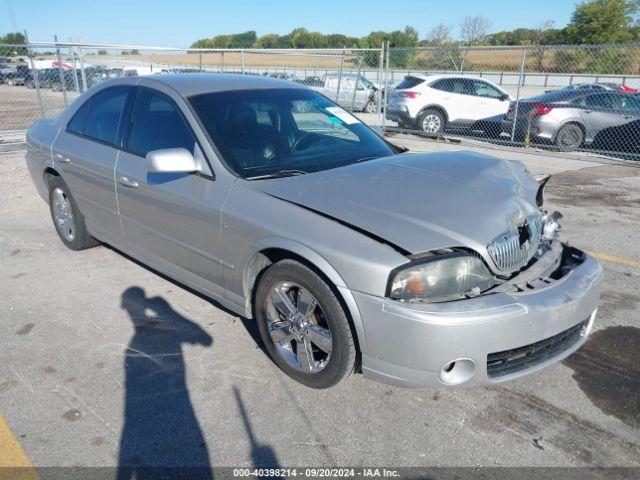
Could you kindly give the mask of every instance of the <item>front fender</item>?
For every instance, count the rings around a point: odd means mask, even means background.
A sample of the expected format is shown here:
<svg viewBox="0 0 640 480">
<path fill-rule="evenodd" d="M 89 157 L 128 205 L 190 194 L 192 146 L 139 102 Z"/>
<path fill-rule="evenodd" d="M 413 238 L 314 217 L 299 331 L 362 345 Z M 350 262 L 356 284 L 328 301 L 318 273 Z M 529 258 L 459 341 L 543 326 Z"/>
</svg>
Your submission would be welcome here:
<svg viewBox="0 0 640 480">
<path fill-rule="evenodd" d="M 361 316 L 354 297 L 351 291 L 346 285 L 344 280 L 331 264 L 315 251 L 309 247 L 293 240 L 281 237 L 270 237 L 261 239 L 254 244 L 251 250 L 254 253 L 243 260 L 242 265 L 245 272 L 250 264 L 252 259 L 261 252 L 270 249 L 279 249 L 288 251 L 302 258 L 313 265 L 325 275 L 333 284 L 337 289 L 341 296 L 347 308 L 355 328 L 361 350 L 365 351 L 366 345 L 366 340 L 364 328 Z M 247 295 L 247 302 L 251 301 L 250 295 Z M 248 311 L 252 311 L 249 305 Z"/>
</svg>

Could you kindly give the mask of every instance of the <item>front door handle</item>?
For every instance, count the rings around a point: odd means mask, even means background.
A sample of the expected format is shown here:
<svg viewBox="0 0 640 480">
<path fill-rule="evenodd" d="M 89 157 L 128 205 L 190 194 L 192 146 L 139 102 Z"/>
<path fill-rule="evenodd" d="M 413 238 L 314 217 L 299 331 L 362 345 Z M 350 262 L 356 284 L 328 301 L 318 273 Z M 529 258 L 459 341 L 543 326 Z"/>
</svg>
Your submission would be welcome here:
<svg viewBox="0 0 640 480">
<path fill-rule="evenodd" d="M 123 176 L 119 178 L 119 182 L 124 186 L 131 188 L 135 188 L 139 187 L 139 183 L 125 176 Z"/>
</svg>

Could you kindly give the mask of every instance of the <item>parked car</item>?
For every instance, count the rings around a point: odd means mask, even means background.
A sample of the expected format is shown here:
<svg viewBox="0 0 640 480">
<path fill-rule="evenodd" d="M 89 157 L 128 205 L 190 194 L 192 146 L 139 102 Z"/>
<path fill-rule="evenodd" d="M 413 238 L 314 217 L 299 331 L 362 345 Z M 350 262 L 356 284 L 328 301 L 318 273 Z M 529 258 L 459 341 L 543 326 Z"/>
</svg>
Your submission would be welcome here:
<svg viewBox="0 0 640 480">
<path fill-rule="evenodd" d="M 593 142 L 593 147 L 597 149 L 635 154 L 636 156 L 640 154 L 640 119 L 634 121 L 630 121 L 619 126 L 605 128 L 596 135 Z"/>
<path fill-rule="evenodd" d="M 599 133 L 608 128 L 621 126 L 631 121 L 640 119 L 640 99 L 633 95 L 607 91 L 578 90 L 574 91 L 562 91 L 550 93 L 517 102 L 517 119 L 515 118 L 516 110 L 516 102 L 512 103 L 503 123 L 503 132 L 512 133 L 514 118 L 516 123 L 516 132 L 519 137 L 529 135 L 532 139 L 553 143 L 562 151 L 573 151 L 584 145 L 590 145 Z"/>
<path fill-rule="evenodd" d="M 579 90 L 581 91 L 586 90 L 592 90 L 609 91 L 621 93 L 637 93 L 638 90 L 630 87 L 623 83 L 607 82 L 599 82 L 595 83 L 585 83 L 569 85 L 559 90 L 550 90 L 545 93 L 550 93 L 560 91 L 570 91 Z"/>
<path fill-rule="evenodd" d="M 75 90 L 76 80 L 80 83 L 82 77 L 80 69 L 74 70 L 62 70 L 62 76 L 59 69 L 55 68 L 54 70 L 58 70 L 57 76 L 54 72 L 49 81 L 49 88 L 53 91 L 62 92 L 64 90 L 70 91 Z M 85 76 L 87 80 L 88 88 L 91 86 L 90 84 L 92 76 L 89 74 Z"/>
<path fill-rule="evenodd" d="M 381 98 L 380 90 L 375 84 L 362 75 L 351 73 L 328 73 L 321 77 L 322 81 L 319 85 L 317 82 L 303 83 L 312 89 L 316 90 L 337 103 L 342 106 L 349 107 L 353 104 L 354 110 L 363 111 L 369 113 L 374 113 L 378 111 Z"/>
<path fill-rule="evenodd" d="M 484 130 L 499 131 L 501 118 L 508 110 L 511 97 L 501 88 L 487 80 L 481 78 L 451 75 L 420 75 L 416 74 L 405 77 L 389 95 L 386 111 L 386 118 L 397 123 L 402 128 L 418 129 L 432 135 L 440 135 L 447 127 L 456 128 L 468 128 Z"/>
<path fill-rule="evenodd" d="M 282 371 L 306 385 L 319 388 L 334 385 L 358 367 L 368 378 L 408 386 L 475 386 L 493 384 L 539 370 L 571 354 L 585 342 L 593 325 L 601 289 L 602 269 L 593 257 L 558 240 L 558 215 L 544 210 L 542 187 L 520 163 L 466 152 L 402 153 L 351 114 L 313 90 L 274 78 L 217 74 L 184 74 L 115 79 L 97 86 L 69 105 L 55 120 L 37 120 L 27 132 L 27 165 L 38 192 L 49 204 L 56 231 L 64 245 L 77 251 L 104 242 L 211 298 L 240 315 L 256 320 L 265 348 Z M 293 104 L 305 101 L 313 115 L 296 113 Z"/>
<path fill-rule="evenodd" d="M 27 64 L 20 63 L 14 66 L 4 68 L 0 68 L 0 84 L 4 83 L 5 84 L 14 86 L 17 85 L 24 85 L 25 76 L 29 70 Z"/>
<path fill-rule="evenodd" d="M 58 68 L 46 68 L 37 70 L 38 88 L 51 88 L 52 81 L 57 77 L 59 78 L 60 74 Z M 27 88 L 34 89 L 36 88 L 36 77 L 33 70 L 29 70 L 29 71 L 25 77 L 25 84 Z"/>
<path fill-rule="evenodd" d="M 323 87 L 325 82 L 324 83 L 324 79 L 320 76 L 308 76 L 303 79 L 299 79 L 295 82 L 300 83 L 306 86 L 311 87 Z"/>
</svg>

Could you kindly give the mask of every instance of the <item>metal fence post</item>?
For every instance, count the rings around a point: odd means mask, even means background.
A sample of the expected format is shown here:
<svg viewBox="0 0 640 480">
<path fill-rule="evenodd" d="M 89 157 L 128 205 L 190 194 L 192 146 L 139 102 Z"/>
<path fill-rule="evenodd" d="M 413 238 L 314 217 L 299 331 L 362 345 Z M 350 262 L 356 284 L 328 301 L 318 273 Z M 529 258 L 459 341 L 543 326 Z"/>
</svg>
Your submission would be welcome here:
<svg viewBox="0 0 640 480">
<path fill-rule="evenodd" d="M 78 47 L 78 53 L 80 65 L 81 73 L 81 78 L 83 87 L 82 91 L 85 92 L 87 89 L 87 85 L 86 74 L 84 66 L 84 55 L 81 47 Z"/>
<path fill-rule="evenodd" d="M 77 73 L 77 64 L 76 64 L 74 48 L 69 46 L 69 50 L 71 55 L 73 69 L 74 73 L 73 77 L 74 83 L 74 87 L 76 91 L 76 93 L 80 93 L 79 87 L 79 83 Z"/>
<path fill-rule="evenodd" d="M 199 58 L 199 69 L 202 70 L 203 68 L 203 59 L 202 52 L 200 51 L 198 52 Z"/>
<path fill-rule="evenodd" d="M 358 68 L 354 86 L 354 89 L 352 97 L 351 106 L 351 111 L 353 112 L 354 110 L 355 102 L 358 88 L 359 80 L 361 74 L 362 58 L 361 54 L 358 58 Z M 365 105 L 366 107 L 366 102 Z"/>
<path fill-rule="evenodd" d="M 240 54 L 241 52 L 241 72 L 244 76 L 245 72 L 245 58 L 244 53 L 245 55 L 244 49 L 241 49 Z"/>
<path fill-rule="evenodd" d="M 64 70 L 62 66 L 62 62 L 60 52 L 58 45 L 58 40 L 57 35 L 54 35 L 54 39 L 56 46 L 56 54 L 58 65 L 58 69 L 60 77 L 62 93 L 63 93 L 63 98 L 65 106 L 67 106 L 68 102 L 66 88 L 66 82 L 64 76 Z"/>
<path fill-rule="evenodd" d="M 511 135 L 511 142 L 513 142 L 515 137 L 517 120 L 518 120 L 518 113 L 520 96 L 520 92 L 521 86 L 523 82 L 525 65 L 526 57 L 526 49 L 523 49 L 522 54 L 520 69 L 518 84 L 517 88 L 515 104 Z"/>
<path fill-rule="evenodd" d="M 383 113 L 383 102 L 384 92 L 386 89 L 386 83 L 383 82 L 384 70 L 384 42 L 382 42 L 381 47 L 379 51 L 379 69 L 377 73 L 377 81 L 380 86 L 379 96 L 378 103 L 378 122 L 382 127 L 383 121 L 382 117 Z"/>
<path fill-rule="evenodd" d="M 341 83 L 343 72 L 345 53 L 345 49 L 343 49 L 341 58 L 339 74 L 337 87 L 336 96 L 336 100 L 335 98 L 336 103 L 340 104 L 339 99 L 340 91 L 341 87 Z"/>
<path fill-rule="evenodd" d="M 224 60 L 224 51 L 223 51 L 219 53 L 221 53 L 220 67 L 220 71 L 223 72 L 224 72 L 225 67 Z"/>
<path fill-rule="evenodd" d="M 34 57 L 30 42 L 26 30 L 24 30 L 24 34 L 26 43 L 28 56 L 32 72 L 33 72 L 34 80 L 39 106 L 41 118 L 45 117 L 45 112 L 40 89 L 38 72 L 35 67 Z"/>
<path fill-rule="evenodd" d="M 387 40 L 386 49 L 386 67 L 384 70 L 384 76 L 383 97 L 381 103 L 385 111 L 387 106 L 388 92 L 388 75 L 390 67 L 390 52 L 389 43 Z M 382 126 L 383 132 L 386 125 L 386 116 L 383 112 L 381 106 Z"/>
</svg>

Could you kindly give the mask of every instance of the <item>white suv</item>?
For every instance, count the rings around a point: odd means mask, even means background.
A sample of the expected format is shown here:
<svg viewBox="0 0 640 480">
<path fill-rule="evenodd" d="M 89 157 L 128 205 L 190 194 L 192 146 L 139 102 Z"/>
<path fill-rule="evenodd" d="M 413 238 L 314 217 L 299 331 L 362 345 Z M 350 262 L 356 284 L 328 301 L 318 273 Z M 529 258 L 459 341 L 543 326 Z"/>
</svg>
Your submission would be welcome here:
<svg viewBox="0 0 640 480">
<path fill-rule="evenodd" d="M 445 127 L 470 128 L 485 130 L 495 124 L 496 128 L 500 124 L 501 118 L 508 110 L 512 98 L 506 92 L 494 84 L 482 78 L 450 75 L 408 75 L 389 94 L 386 110 L 386 118 L 397 123 L 402 128 L 419 129 L 427 133 L 435 135 L 442 133 Z"/>
</svg>

